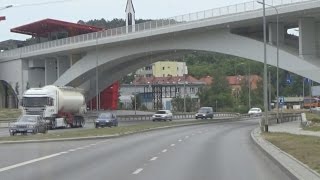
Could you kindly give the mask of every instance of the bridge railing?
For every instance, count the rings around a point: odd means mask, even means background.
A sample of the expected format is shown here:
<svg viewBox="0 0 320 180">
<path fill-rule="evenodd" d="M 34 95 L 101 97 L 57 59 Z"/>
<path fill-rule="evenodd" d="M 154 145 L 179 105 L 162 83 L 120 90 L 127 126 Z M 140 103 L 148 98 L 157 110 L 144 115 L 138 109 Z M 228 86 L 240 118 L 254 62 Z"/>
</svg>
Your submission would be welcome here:
<svg viewBox="0 0 320 180">
<path fill-rule="evenodd" d="M 257 10 L 262 8 L 262 5 L 257 3 L 256 1 L 251 1 L 238 4 L 197 12 L 158 20 L 151 21 L 126 27 L 122 27 L 111 29 L 101 31 L 72 37 L 36 44 L 15 49 L 1 52 L 0 54 L 0 58 L 11 57 L 23 57 L 23 55 L 31 52 L 35 52 L 41 50 L 59 47 L 66 45 L 92 41 L 96 41 L 102 38 L 108 38 L 118 36 L 123 36 L 129 34 L 146 31 L 173 26 L 186 23 L 198 21 L 229 15 Z M 265 3 L 271 5 L 276 6 L 295 3 L 307 1 L 313 1 L 311 0 L 265 0 Z"/>
</svg>

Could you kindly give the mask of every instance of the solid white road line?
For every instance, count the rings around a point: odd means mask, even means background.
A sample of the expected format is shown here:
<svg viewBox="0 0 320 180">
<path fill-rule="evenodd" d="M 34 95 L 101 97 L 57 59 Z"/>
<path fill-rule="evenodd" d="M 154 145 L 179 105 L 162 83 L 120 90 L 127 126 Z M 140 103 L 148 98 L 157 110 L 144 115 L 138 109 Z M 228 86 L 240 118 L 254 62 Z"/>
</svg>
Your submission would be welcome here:
<svg viewBox="0 0 320 180">
<path fill-rule="evenodd" d="M 150 161 L 154 161 L 159 157 L 154 157 L 150 159 Z"/>
<path fill-rule="evenodd" d="M 72 152 L 83 149 L 90 147 L 90 145 L 86 145 L 88 146 L 79 147 L 79 148 L 72 149 L 65 151 L 61 152 L 46 156 L 42 157 L 27 161 L 13 165 L 2 168 L 0 168 L 0 172 L 2 172 L 12 169 L 16 168 L 30 164 L 44 160 L 52 158 L 58 156 L 65 154 L 69 154 L 67 153 Z"/>
<path fill-rule="evenodd" d="M 58 153 L 50 155 L 35 159 L 28 161 L 27 161 L 20 163 L 10 166 L 6 167 L 0 169 L 0 172 L 2 172 L 12 169 L 16 168 L 30 164 L 40 161 L 48 159 L 61 155 L 62 153 L 66 153 L 64 152 L 60 153 Z"/>
<path fill-rule="evenodd" d="M 167 152 L 167 149 L 165 149 L 161 151 L 164 153 Z"/>
<path fill-rule="evenodd" d="M 134 175 L 139 174 L 142 170 L 143 172 L 143 168 L 140 168 L 138 169 L 132 173 Z"/>
</svg>

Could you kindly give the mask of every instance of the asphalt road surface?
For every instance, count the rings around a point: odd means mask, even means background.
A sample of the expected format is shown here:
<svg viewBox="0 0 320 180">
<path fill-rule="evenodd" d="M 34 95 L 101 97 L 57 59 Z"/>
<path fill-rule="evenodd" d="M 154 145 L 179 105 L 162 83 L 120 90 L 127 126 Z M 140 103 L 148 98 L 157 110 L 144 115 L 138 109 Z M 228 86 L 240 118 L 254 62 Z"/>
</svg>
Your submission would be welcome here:
<svg viewBox="0 0 320 180">
<path fill-rule="evenodd" d="M 99 180 L 103 179 L 114 180 L 213 180 L 231 180 L 235 179 L 240 180 L 277 180 L 275 179 L 285 180 L 290 178 L 251 141 L 250 134 L 251 130 L 258 125 L 258 120 L 250 120 L 248 121 L 234 122 L 192 126 L 169 129 L 144 133 L 112 139 L 100 140 L 42 143 L 22 144 L 6 144 L 0 145 L 0 152 L 1 156 L 0 167 L 0 179 L 11 180 L 21 179 L 26 180 L 68 180 L 72 179 L 83 180 Z"/>
</svg>

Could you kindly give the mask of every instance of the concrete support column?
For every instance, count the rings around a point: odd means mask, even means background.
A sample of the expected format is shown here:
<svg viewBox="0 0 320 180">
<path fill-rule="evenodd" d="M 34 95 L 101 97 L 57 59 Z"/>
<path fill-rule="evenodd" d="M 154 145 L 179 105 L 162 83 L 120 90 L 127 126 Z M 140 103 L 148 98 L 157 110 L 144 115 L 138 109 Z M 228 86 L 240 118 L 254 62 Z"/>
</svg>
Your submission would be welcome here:
<svg viewBox="0 0 320 180">
<path fill-rule="evenodd" d="M 70 60 L 68 57 L 58 57 L 57 60 L 57 78 L 58 78 L 71 67 Z"/>
<path fill-rule="evenodd" d="M 314 56 L 317 54 L 316 51 L 316 24 L 314 18 L 300 18 L 299 21 L 299 54 L 301 57 Z"/>
<path fill-rule="evenodd" d="M 277 45 L 277 22 L 273 22 L 268 24 L 269 34 L 269 43 L 275 46 Z M 279 45 L 283 44 L 284 42 L 285 31 L 284 24 L 280 22 L 279 22 L 278 26 L 279 30 Z"/>
<path fill-rule="evenodd" d="M 45 59 L 45 85 L 49 85 L 54 83 L 57 79 L 57 60 L 54 58 L 49 58 Z"/>
</svg>

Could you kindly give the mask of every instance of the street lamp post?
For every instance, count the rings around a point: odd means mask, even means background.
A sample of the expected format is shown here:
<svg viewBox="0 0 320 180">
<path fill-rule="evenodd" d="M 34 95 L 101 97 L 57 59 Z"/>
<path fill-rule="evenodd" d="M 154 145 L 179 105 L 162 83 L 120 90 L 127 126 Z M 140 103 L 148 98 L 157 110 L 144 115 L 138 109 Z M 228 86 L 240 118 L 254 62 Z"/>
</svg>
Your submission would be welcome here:
<svg viewBox="0 0 320 180">
<path fill-rule="evenodd" d="M 264 49 L 264 65 L 263 82 L 263 87 L 264 101 L 265 119 L 265 132 L 268 132 L 268 102 L 267 85 L 268 87 L 267 78 L 267 56 L 266 52 L 267 48 L 266 43 L 266 23 L 265 6 L 265 0 L 262 1 L 264 2 L 257 1 L 258 3 L 263 5 L 263 31 Z"/>
<path fill-rule="evenodd" d="M 277 122 L 279 122 L 279 14 L 278 10 L 275 6 L 267 4 L 265 4 L 264 0 L 263 3 L 259 1 L 256 1 L 260 4 L 261 4 L 268 6 L 272 8 L 276 11 L 277 16 L 276 17 L 276 39 L 277 55 L 277 68 L 276 87 L 277 85 L 276 89 L 277 93 L 276 97 L 277 101 Z M 265 10 L 265 6 L 264 7 L 264 12 Z"/>
</svg>

